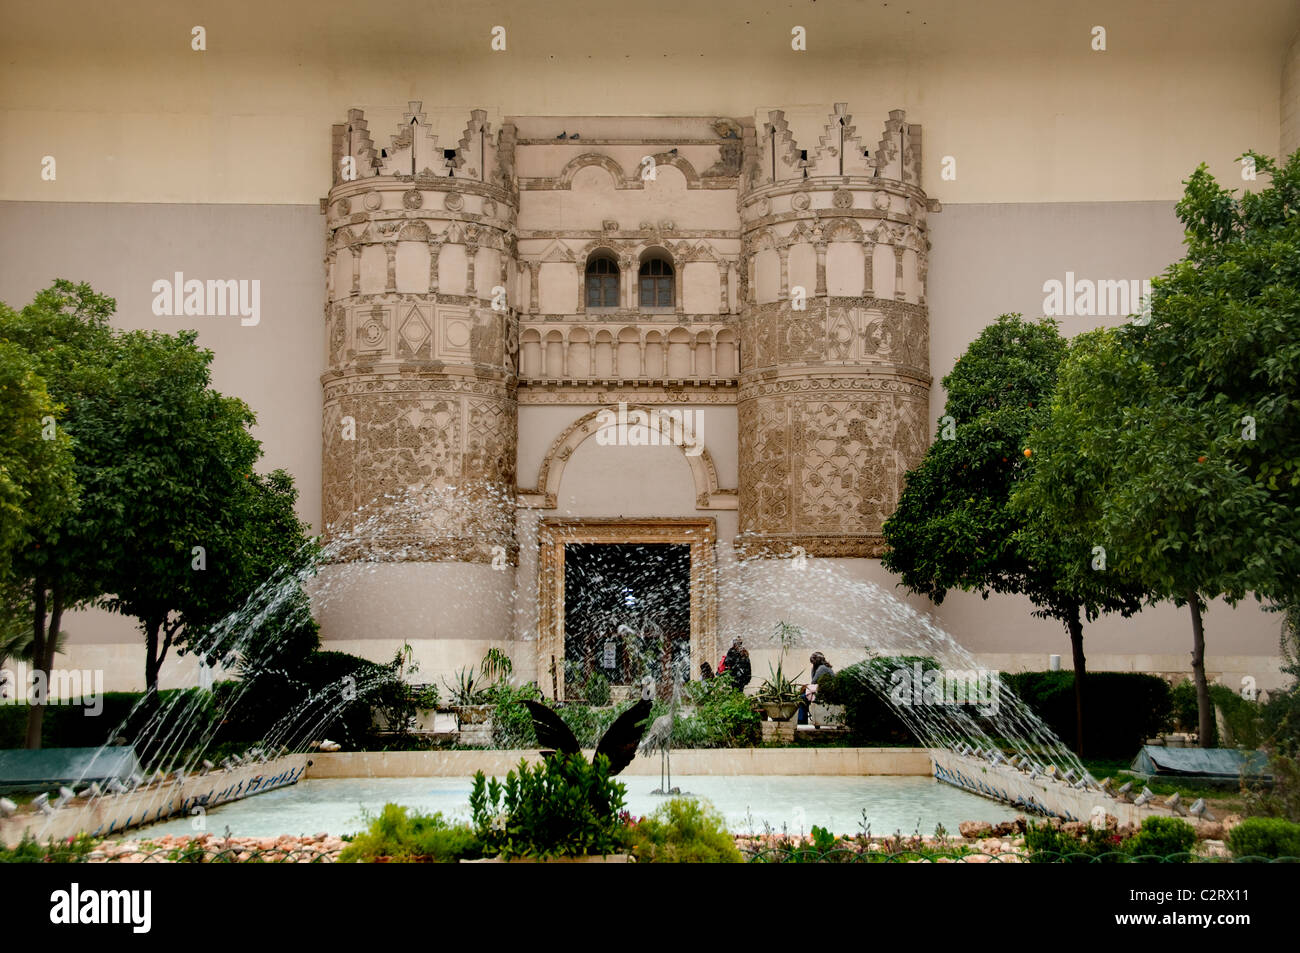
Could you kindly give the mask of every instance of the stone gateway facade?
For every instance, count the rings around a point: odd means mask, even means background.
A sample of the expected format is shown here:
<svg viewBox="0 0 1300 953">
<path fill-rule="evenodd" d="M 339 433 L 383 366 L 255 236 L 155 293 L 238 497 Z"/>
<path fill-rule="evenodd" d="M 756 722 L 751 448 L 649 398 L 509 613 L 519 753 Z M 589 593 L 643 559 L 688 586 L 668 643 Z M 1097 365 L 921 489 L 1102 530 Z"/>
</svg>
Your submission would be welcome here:
<svg viewBox="0 0 1300 953">
<path fill-rule="evenodd" d="M 817 142 L 796 143 L 780 109 L 764 118 L 510 118 L 495 128 L 475 109 L 457 143 L 441 144 L 415 101 L 394 134 L 377 146 L 361 109 L 333 128 L 333 187 L 325 200 L 326 276 L 322 521 L 338 564 L 413 563 L 435 591 L 454 584 L 463 599 L 442 602 L 447 661 L 471 661 L 456 630 L 507 643 L 534 640 L 541 675 L 564 642 L 561 591 L 546 574 L 562 573 L 563 559 L 537 559 L 539 519 L 553 536 L 566 516 L 599 516 L 603 541 L 648 540 L 645 521 L 709 515 L 707 531 L 738 560 L 794 557 L 875 558 L 882 553 L 881 527 L 929 442 L 928 216 L 940 208 L 921 189 L 922 130 L 896 109 L 867 136 L 843 103 L 833 104 Z M 584 468 L 619 472 L 617 492 L 565 497 L 564 470 L 582 458 Z M 630 417 L 635 432 L 667 452 L 639 458 L 613 440 L 588 438 Z M 692 670 L 719 652 L 716 618 L 692 622 Z M 481 598 L 498 605 L 502 631 L 485 630 Z M 659 424 L 691 422 L 692 448 Z M 709 571 L 692 571 L 692 589 L 715 587 Z M 429 621 L 419 613 L 389 622 L 419 629 Z M 383 601 L 372 589 L 359 596 L 381 614 Z M 677 488 L 681 502 L 654 501 L 657 494 Z"/>
</svg>

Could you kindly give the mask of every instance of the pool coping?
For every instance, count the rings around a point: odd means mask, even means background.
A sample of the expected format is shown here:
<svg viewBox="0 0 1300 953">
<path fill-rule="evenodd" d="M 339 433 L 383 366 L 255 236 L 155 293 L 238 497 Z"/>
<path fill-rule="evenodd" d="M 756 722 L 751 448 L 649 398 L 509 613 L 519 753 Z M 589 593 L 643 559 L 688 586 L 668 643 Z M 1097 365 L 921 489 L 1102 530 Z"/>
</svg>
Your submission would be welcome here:
<svg viewBox="0 0 1300 953">
<path fill-rule="evenodd" d="M 798 776 L 933 776 L 932 750 L 928 748 L 797 748 L 681 749 L 671 753 L 671 767 L 674 774 L 689 775 Z M 470 750 L 312 753 L 306 773 L 308 779 L 434 777 L 470 776 L 479 771 L 501 777 L 524 760 L 534 763 L 541 759 L 536 749 Z M 660 758 L 655 755 L 639 755 L 622 773 L 626 775 L 657 775 L 660 770 Z"/>
</svg>

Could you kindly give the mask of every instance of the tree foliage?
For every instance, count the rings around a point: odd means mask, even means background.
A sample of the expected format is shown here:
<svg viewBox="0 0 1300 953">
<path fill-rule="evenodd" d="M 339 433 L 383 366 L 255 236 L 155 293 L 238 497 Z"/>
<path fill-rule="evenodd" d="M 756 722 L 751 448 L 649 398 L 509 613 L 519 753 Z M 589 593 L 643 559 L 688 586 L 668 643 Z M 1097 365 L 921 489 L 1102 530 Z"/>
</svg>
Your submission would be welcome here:
<svg viewBox="0 0 1300 953">
<path fill-rule="evenodd" d="M 905 586 L 940 603 L 950 589 L 1019 594 L 1029 598 L 1039 615 L 1060 620 L 1070 633 L 1075 671 L 1085 672 L 1081 616 L 1090 620 L 1103 612 L 1134 613 L 1140 606 L 1140 589 L 1117 574 L 1103 575 L 1082 571 L 1089 544 L 1070 515 L 1044 520 L 1036 510 L 1015 504 L 1013 496 L 1035 466 L 1029 434 L 1045 420 L 1066 345 L 1052 319 L 1030 322 L 1017 315 L 1003 315 L 978 336 L 942 383 L 949 394 L 939 436 L 915 471 L 910 472 L 898 509 L 883 527 L 890 549 L 882 561 L 886 569 L 899 573 Z M 1075 747 L 1082 747 L 1083 677 L 1077 680 L 1079 728 Z"/>
<path fill-rule="evenodd" d="M 1197 688 L 1201 743 L 1210 743 L 1213 715 L 1204 667 L 1204 606 L 1215 596 L 1234 603 L 1253 593 L 1286 603 L 1296 599 L 1300 567 L 1300 428 L 1297 424 L 1300 360 L 1300 152 L 1281 170 L 1265 157 L 1255 156 L 1257 167 L 1274 178 L 1271 187 L 1238 200 L 1200 168 L 1191 176 L 1177 213 L 1186 226 L 1187 256 L 1154 281 L 1150 315 L 1122 328 L 1080 335 L 1061 369 L 1049 419 L 1029 438 L 1036 458 L 1034 479 L 1019 492 L 1020 505 L 1052 522 L 1073 520 L 1104 554 L 1106 569 L 1137 578 L 1153 599 L 1169 599 L 1190 609 L 1193 627 L 1192 669 Z"/>
</svg>

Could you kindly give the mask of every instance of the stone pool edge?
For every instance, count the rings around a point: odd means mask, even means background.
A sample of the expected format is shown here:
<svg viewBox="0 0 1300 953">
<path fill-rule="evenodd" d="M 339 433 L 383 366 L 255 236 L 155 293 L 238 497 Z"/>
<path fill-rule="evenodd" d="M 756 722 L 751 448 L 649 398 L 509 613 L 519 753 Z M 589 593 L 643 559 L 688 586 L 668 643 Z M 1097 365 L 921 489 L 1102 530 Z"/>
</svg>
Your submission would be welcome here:
<svg viewBox="0 0 1300 953">
<path fill-rule="evenodd" d="M 821 776 L 933 776 L 932 750 L 928 748 L 745 748 L 741 749 L 681 749 L 672 753 L 672 771 L 678 775 Z M 489 775 L 503 776 L 523 759 L 534 763 L 541 759 L 536 750 L 517 749 L 513 750 L 456 750 L 313 753 L 305 777 L 314 779 L 436 777 L 470 776 L 480 770 Z M 658 775 L 660 768 L 658 756 L 639 756 L 623 771 L 624 775 Z"/>
</svg>

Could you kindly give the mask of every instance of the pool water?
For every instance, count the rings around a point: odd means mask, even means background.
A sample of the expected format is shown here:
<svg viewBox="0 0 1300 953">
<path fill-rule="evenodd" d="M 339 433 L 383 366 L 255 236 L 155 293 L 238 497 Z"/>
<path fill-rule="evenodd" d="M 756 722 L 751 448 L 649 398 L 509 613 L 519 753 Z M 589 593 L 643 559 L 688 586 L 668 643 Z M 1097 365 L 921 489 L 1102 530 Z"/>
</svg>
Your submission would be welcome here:
<svg viewBox="0 0 1300 953">
<path fill-rule="evenodd" d="M 736 833 L 808 832 L 814 824 L 838 834 L 858 834 L 867 822 L 873 835 L 934 833 L 937 824 L 954 833 L 962 820 L 998 822 L 1015 817 L 1014 810 L 925 777 L 835 776 L 683 776 L 672 779 L 683 794 L 706 798 L 725 816 L 728 829 Z M 229 831 L 231 836 L 269 836 L 324 833 L 351 834 L 365 827 L 364 812 L 376 813 L 387 802 L 468 819 L 471 777 L 435 777 L 431 778 L 313 779 L 216 808 L 205 816 L 175 819 L 145 828 L 138 836 Z M 619 778 L 627 786 L 626 807 L 635 817 L 652 813 L 666 798 L 651 793 L 659 787 L 659 777 L 635 775 Z"/>
</svg>

